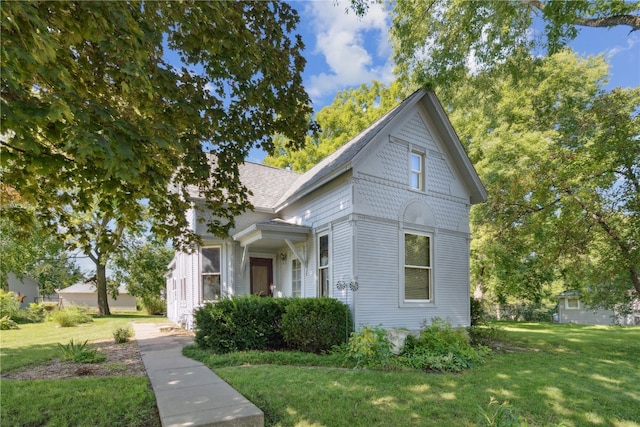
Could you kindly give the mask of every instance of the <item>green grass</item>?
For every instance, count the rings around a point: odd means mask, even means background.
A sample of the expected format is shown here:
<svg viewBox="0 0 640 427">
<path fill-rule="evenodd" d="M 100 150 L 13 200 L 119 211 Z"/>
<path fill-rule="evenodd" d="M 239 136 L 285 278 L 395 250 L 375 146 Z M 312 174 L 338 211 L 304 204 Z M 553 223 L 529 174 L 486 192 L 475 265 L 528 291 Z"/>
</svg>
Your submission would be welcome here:
<svg viewBox="0 0 640 427">
<path fill-rule="evenodd" d="M 209 357 L 206 353 L 190 349 L 185 353 L 218 367 L 214 371 L 265 412 L 265 426 L 384 426 L 417 425 L 444 426 L 474 426 L 481 420 L 483 411 L 490 412 L 489 403 L 492 396 L 500 403 L 508 401 L 514 411 L 533 426 L 587 426 L 640 427 L 640 328 L 542 324 L 503 324 L 506 331 L 509 352 L 495 353 L 484 363 L 459 374 L 430 374 L 402 371 L 379 372 L 338 368 L 331 362 L 332 367 L 318 367 L 267 365 L 262 363 L 286 364 L 295 363 L 297 356 L 279 357 L 267 353 L 262 360 L 258 354 L 251 353 L 246 357 L 236 355 Z"/>
<path fill-rule="evenodd" d="M 0 379 L 0 418 L 2 426 L 109 426 L 150 427 L 160 425 L 155 399 L 149 380 L 146 376 L 119 376 L 115 377 L 25 381 Z M 0 372 L 4 373 L 14 370 L 45 364 L 49 361 L 62 357 L 58 343 L 67 343 L 72 339 L 79 342 L 113 338 L 113 331 L 119 327 L 126 327 L 132 322 L 166 322 L 166 318 L 128 313 L 102 317 L 94 315 L 94 322 L 74 327 L 63 328 L 52 322 L 20 325 L 20 330 L 1 331 Z"/>
</svg>

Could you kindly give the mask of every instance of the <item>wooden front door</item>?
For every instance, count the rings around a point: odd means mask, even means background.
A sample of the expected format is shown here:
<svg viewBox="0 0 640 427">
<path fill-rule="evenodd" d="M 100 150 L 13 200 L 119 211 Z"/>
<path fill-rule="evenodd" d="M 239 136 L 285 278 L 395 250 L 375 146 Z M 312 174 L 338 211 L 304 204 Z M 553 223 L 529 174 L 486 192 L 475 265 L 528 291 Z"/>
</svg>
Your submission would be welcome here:
<svg viewBox="0 0 640 427">
<path fill-rule="evenodd" d="M 273 273 L 272 260 L 267 258 L 250 258 L 250 292 L 253 294 L 263 296 L 272 296 L 271 285 L 273 282 Z"/>
</svg>

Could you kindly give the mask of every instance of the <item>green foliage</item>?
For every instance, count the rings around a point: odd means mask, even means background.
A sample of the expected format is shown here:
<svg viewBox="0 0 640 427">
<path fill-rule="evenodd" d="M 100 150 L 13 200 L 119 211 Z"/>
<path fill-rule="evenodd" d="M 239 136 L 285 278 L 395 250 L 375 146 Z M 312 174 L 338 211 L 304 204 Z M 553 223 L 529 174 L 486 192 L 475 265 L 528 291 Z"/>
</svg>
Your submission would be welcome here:
<svg viewBox="0 0 640 427">
<path fill-rule="evenodd" d="M 66 344 L 58 343 L 58 346 L 62 353 L 62 360 L 72 361 L 76 363 L 99 363 L 106 360 L 106 357 L 96 349 L 88 346 L 88 341 L 80 342 L 82 343 L 76 342 L 72 339 Z"/>
<path fill-rule="evenodd" d="M 471 345 L 478 347 L 482 346 L 489 347 L 493 347 L 497 341 L 506 341 L 506 335 L 505 330 L 494 324 L 484 325 L 473 325 L 467 329 Z"/>
<path fill-rule="evenodd" d="M 19 310 L 15 316 L 16 322 L 21 323 L 36 323 L 43 322 L 46 318 L 48 314 L 47 306 L 43 303 L 30 303 L 28 308 Z"/>
<path fill-rule="evenodd" d="M 333 346 L 344 343 L 349 332 L 352 328 L 351 314 L 349 308 L 341 302 L 332 298 L 301 298 L 290 300 L 282 317 L 281 324 L 282 336 L 289 347 L 296 350 L 318 353 L 331 350 Z"/>
<path fill-rule="evenodd" d="M 208 303 L 194 311 L 196 336 L 195 341 L 200 347 L 222 353 L 235 351 L 277 349 L 283 348 L 284 344 L 280 328 L 280 322 L 286 306 L 291 300 L 272 298 L 263 298 L 253 295 L 225 298 L 215 303 Z"/>
<path fill-rule="evenodd" d="M 470 299 L 470 322 L 472 326 L 477 325 L 484 323 L 486 316 L 484 305 L 482 300 L 472 297 Z"/>
<path fill-rule="evenodd" d="M 4 213 L 0 219 L 0 245 L 2 249 L 2 261 L 0 265 L 0 283 L 2 288 L 7 289 L 7 273 L 14 273 L 20 278 L 28 275 L 38 282 L 40 286 L 40 294 L 49 295 L 54 293 L 56 288 L 63 288 L 71 285 L 80 279 L 81 275 L 78 268 L 69 257 L 64 248 L 64 243 L 57 239 L 49 230 L 43 227 L 31 217 L 31 212 L 29 211 L 29 225 L 23 229 L 6 217 Z M 3 205 L 3 209 L 8 203 Z"/>
<path fill-rule="evenodd" d="M 130 326 L 126 326 L 128 327 L 119 327 L 113 331 L 113 337 L 116 343 L 118 344 L 125 343 L 129 341 L 131 337 L 133 337 L 134 333 Z"/>
<path fill-rule="evenodd" d="M 289 140 L 281 136 L 275 139 L 276 150 L 264 159 L 265 164 L 282 168 L 288 167 L 299 172 L 305 172 L 321 160 L 339 148 L 373 123 L 400 102 L 408 94 L 405 88 L 396 82 L 386 86 L 379 82 L 374 81 L 369 85 L 363 84 L 357 88 L 346 89 L 338 92 L 331 105 L 326 106 L 317 113 L 315 119 L 322 130 L 319 134 L 306 136 L 304 148 L 297 150 L 293 150 L 287 147 Z"/>
<path fill-rule="evenodd" d="M 628 25 L 635 29 L 640 29 L 639 2 L 612 1 L 578 2 L 489 0 L 480 2 L 461 0 L 436 0 L 427 2 L 420 0 L 399 0 L 388 3 L 393 16 L 391 35 L 394 40 L 394 59 L 397 73 L 404 79 L 410 79 L 422 86 L 428 85 L 445 88 L 464 80 L 474 70 L 487 70 L 509 61 L 512 75 L 525 75 L 529 69 L 525 63 L 519 64 L 519 59 L 533 53 L 538 54 L 546 50 L 550 55 L 559 52 L 578 35 L 580 26 L 601 27 Z M 524 36 L 531 31 L 536 18 L 544 21 L 544 28 L 536 30 L 536 37 Z M 367 0 L 352 0 L 354 7 Z"/>
<path fill-rule="evenodd" d="M 143 243 L 134 241 L 112 259 L 110 265 L 113 271 L 113 281 L 117 284 L 124 283 L 130 295 L 140 298 L 149 315 L 160 315 L 166 313 L 166 302 L 161 300 L 161 296 L 166 287 L 165 275 L 167 266 L 173 257 L 174 251 L 165 245 L 155 241 L 148 241 Z"/>
<path fill-rule="evenodd" d="M 16 316 L 20 307 L 20 303 L 17 297 L 13 292 L 4 290 L 0 288 L 0 317 L 7 317 L 12 318 Z"/>
<path fill-rule="evenodd" d="M 356 332 L 352 332 L 351 336 L 346 345 L 346 358 L 355 362 L 357 367 L 362 367 L 378 369 L 387 367 L 392 356 L 392 344 L 388 339 L 386 330 L 381 327 L 373 327 L 366 325 Z"/>
<path fill-rule="evenodd" d="M 104 267 L 118 249 L 125 231 L 136 230 L 148 219 L 151 233 L 163 242 L 172 237 L 175 248 L 186 249 L 199 240 L 184 213 L 192 207 L 190 190 L 198 189 L 213 219 L 207 225 L 210 233 L 226 237 L 237 215 L 250 207 L 246 188 L 238 178 L 238 166 L 254 146 L 273 151 L 273 134 L 281 134 L 289 138 L 288 148 L 300 146 L 308 132 L 317 128 L 308 119 L 312 111 L 301 77 L 305 64 L 302 38 L 294 32 L 300 17 L 287 2 L 110 2 L 11 2 L 2 6 L 2 104 L 0 125 L 3 187 L 17 194 L 2 212 L 22 227 L 25 223 L 25 205 L 29 205 L 47 232 L 69 241 L 69 246 L 82 251 L 96 266 L 98 301 L 101 314 L 109 314 Z M 165 61 L 166 51 L 171 50 L 181 63 L 174 66 Z"/>
<path fill-rule="evenodd" d="M 18 329 L 19 327 L 17 323 L 8 316 L 2 316 L 0 319 L 0 330 L 5 330 Z"/>
<path fill-rule="evenodd" d="M 461 328 L 454 328 L 447 322 L 439 318 L 434 318 L 430 325 L 425 325 L 418 336 L 408 335 L 399 358 L 399 363 L 419 370 L 432 371 L 461 371 L 481 361 L 482 356 L 487 353 L 486 349 L 474 349 L 471 345 L 467 331 Z"/>
<path fill-rule="evenodd" d="M 525 419 L 519 415 L 516 409 L 506 401 L 499 403 L 492 395 L 486 410 L 480 408 L 481 416 L 481 420 L 478 424 L 479 426 L 492 427 L 525 427 L 530 426 Z"/>
<path fill-rule="evenodd" d="M 79 306 L 75 306 L 71 305 L 62 309 L 56 310 L 52 313 L 52 317 L 54 321 L 58 323 L 62 327 L 72 327 L 81 324 L 93 322 L 93 317 L 86 311 L 88 310 L 84 308 Z"/>
</svg>

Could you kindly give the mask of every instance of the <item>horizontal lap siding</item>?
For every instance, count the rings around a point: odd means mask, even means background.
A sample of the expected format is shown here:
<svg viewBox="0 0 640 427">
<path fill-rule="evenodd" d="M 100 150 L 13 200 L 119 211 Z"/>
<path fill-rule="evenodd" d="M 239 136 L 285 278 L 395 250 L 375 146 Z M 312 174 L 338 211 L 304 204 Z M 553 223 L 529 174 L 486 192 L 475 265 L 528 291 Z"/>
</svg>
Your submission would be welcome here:
<svg viewBox="0 0 640 427">
<path fill-rule="evenodd" d="M 469 326 L 469 310 L 470 298 L 468 241 L 466 237 L 454 234 L 443 233 L 436 234 L 435 241 L 434 254 L 435 282 L 436 286 L 434 298 L 437 308 L 433 315 L 451 322 L 453 326 Z"/>
<path fill-rule="evenodd" d="M 352 271 L 351 267 L 352 253 L 352 239 L 351 226 L 349 221 L 343 221 L 333 225 L 331 234 L 332 238 L 332 258 L 333 262 L 332 269 L 331 295 L 335 298 L 340 300 L 345 303 L 350 302 L 354 300 L 348 287 L 340 291 L 337 287 L 338 281 L 344 281 L 347 285 L 352 279 Z"/>
</svg>

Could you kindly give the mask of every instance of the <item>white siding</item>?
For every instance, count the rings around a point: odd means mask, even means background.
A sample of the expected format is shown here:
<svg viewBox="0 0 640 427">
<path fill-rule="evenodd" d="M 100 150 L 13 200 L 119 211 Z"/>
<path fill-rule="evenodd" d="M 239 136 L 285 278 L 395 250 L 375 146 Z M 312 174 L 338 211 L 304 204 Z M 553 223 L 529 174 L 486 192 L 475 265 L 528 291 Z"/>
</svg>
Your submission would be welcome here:
<svg viewBox="0 0 640 427">
<path fill-rule="evenodd" d="M 333 248 L 332 252 L 333 258 L 331 288 L 330 295 L 344 303 L 353 302 L 353 297 L 348 285 L 353 278 L 352 263 L 352 255 L 353 251 L 352 244 L 352 233 L 350 221 L 342 221 L 333 225 L 332 230 L 332 238 Z M 346 289 L 341 290 L 336 287 L 339 281 L 343 282 L 347 285 Z"/>
</svg>

